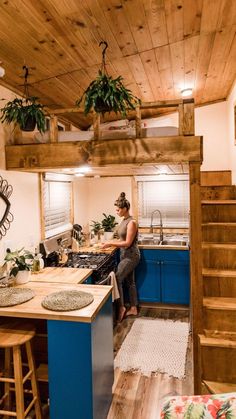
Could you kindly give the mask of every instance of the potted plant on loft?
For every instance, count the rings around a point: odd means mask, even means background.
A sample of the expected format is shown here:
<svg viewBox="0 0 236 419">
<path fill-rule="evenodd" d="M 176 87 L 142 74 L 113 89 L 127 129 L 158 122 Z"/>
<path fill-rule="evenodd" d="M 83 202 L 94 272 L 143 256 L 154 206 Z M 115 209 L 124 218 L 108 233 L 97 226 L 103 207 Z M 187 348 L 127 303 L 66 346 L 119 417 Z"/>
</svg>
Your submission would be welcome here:
<svg viewBox="0 0 236 419">
<path fill-rule="evenodd" d="M 2 114 L 0 120 L 9 124 L 12 122 L 19 124 L 21 130 L 26 131 L 33 131 L 37 125 L 37 128 L 41 133 L 45 131 L 45 116 L 43 110 L 43 105 L 39 103 L 36 103 L 37 97 L 32 96 L 25 98 L 16 98 L 13 100 L 8 102 L 1 110 Z"/>
<path fill-rule="evenodd" d="M 80 98 L 76 101 L 76 105 L 80 106 L 83 101 L 84 105 L 84 113 L 86 115 L 92 110 L 103 115 L 107 112 L 113 111 L 116 113 L 121 113 L 122 117 L 125 117 L 128 109 L 135 109 L 136 106 L 140 104 L 140 99 L 133 95 L 131 91 L 124 86 L 122 75 L 114 79 L 107 73 L 105 62 L 105 53 L 108 46 L 107 42 L 101 41 L 99 45 L 100 46 L 104 44 L 105 47 L 102 53 L 102 65 L 95 80 L 92 81 Z"/>
<path fill-rule="evenodd" d="M 16 284 L 21 284 L 25 283 L 29 281 L 30 273 L 31 270 L 34 257 L 31 252 L 28 251 L 23 248 L 19 249 L 21 250 L 17 250 L 13 252 L 12 252 L 8 249 L 6 254 L 5 259 L 6 262 L 10 262 L 11 267 L 10 268 L 10 276 L 14 276 Z"/>
<path fill-rule="evenodd" d="M 105 240 L 109 240 L 113 237 L 114 231 L 115 226 L 118 224 L 115 220 L 115 217 L 109 214 L 110 215 L 106 215 L 104 212 L 103 214 L 104 218 L 103 219 L 101 222 L 102 227 L 104 231 L 104 236 Z"/>
<path fill-rule="evenodd" d="M 43 110 L 44 106 L 37 102 L 38 98 L 34 96 L 29 96 L 28 80 L 29 70 L 27 66 L 22 66 L 25 72 L 24 79 L 24 89 L 23 98 L 16 98 L 6 104 L 1 110 L 1 114 L 0 121 L 5 122 L 9 124 L 13 122 L 19 125 L 20 129 L 24 131 L 33 131 L 36 126 L 40 133 L 45 132 L 45 115 Z"/>
</svg>

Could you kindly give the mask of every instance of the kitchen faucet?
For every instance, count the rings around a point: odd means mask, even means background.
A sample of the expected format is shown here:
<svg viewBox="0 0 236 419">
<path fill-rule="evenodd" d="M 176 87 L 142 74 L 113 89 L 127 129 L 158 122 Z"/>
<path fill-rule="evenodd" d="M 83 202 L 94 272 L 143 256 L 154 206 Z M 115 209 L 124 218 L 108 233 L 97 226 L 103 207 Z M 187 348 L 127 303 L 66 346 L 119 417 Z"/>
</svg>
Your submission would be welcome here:
<svg viewBox="0 0 236 419">
<path fill-rule="evenodd" d="M 151 220 L 150 229 L 150 233 L 153 233 L 153 227 L 155 226 L 155 227 L 159 226 L 160 230 L 160 242 L 163 241 L 163 230 L 162 215 L 160 210 L 157 209 L 155 210 L 151 213 Z M 154 214 L 157 212 L 159 215 L 160 219 L 160 223 L 157 225 L 154 225 L 153 222 Z"/>
</svg>

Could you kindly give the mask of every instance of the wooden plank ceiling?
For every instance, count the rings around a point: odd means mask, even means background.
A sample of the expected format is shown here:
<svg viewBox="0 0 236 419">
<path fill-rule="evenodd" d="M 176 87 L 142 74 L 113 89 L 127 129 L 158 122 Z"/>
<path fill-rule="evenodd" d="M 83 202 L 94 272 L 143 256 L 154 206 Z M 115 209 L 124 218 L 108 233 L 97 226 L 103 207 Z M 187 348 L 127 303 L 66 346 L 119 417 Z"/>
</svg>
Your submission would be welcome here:
<svg viewBox="0 0 236 419">
<path fill-rule="evenodd" d="M 105 39 L 109 45 L 107 52 L 107 70 L 111 76 L 123 75 L 126 86 L 143 101 L 153 101 L 181 98 L 180 92 L 183 88 L 192 87 L 194 91 L 193 95 L 197 105 L 205 104 L 225 99 L 229 93 L 235 79 L 236 71 L 236 0 L 47 0 L 0 0 L 0 61 L 6 72 L 0 83 L 18 93 L 23 91 L 23 65 L 30 67 L 30 94 L 38 96 L 41 102 L 51 109 L 66 108 L 72 107 L 91 81 L 96 76 L 101 64 L 101 49 L 98 42 Z M 65 119 L 85 130 L 91 121 L 79 114 L 65 114 Z"/>
</svg>

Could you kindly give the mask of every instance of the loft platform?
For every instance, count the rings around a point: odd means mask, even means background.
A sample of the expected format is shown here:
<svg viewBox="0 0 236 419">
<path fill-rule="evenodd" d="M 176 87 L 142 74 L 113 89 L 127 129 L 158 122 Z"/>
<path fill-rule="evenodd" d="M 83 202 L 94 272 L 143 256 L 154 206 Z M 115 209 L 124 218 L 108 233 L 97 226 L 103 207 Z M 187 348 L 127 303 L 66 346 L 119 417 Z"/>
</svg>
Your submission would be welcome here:
<svg viewBox="0 0 236 419">
<path fill-rule="evenodd" d="M 39 172 L 51 169 L 70 168 L 77 167 L 83 164 L 88 164 L 92 167 L 102 167 L 111 165 L 147 165 L 161 163 L 177 163 L 202 162 L 202 137 L 198 136 L 194 136 L 194 103 L 192 99 L 184 100 L 149 103 L 145 103 L 136 108 L 135 125 L 135 134 L 134 138 L 122 137 L 122 130 L 120 134 L 122 138 L 103 139 L 101 133 L 100 114 L 94 114 L 94 139 L 85 140 L 87 132 L 79 132 L 80 138 L 78 141 L 58 141 L 58 126 L 57 115 L 65 114 L 71 112 L 81 112 L 78 108 L 54 110 L 50 120 L 49 142 L 37 144 L 15 144 L 6 146 L 6 170 L 39 171 Z M 158 109 L 165 107 L 178 109 L 179 121 L 178 135 L 143 137 L 142 122 L 142 110 L 150 108 Z M 76 132 L 67 131 L 62 133 L 69 138 L 71 133 L 76 136 Z"/>
</svg>

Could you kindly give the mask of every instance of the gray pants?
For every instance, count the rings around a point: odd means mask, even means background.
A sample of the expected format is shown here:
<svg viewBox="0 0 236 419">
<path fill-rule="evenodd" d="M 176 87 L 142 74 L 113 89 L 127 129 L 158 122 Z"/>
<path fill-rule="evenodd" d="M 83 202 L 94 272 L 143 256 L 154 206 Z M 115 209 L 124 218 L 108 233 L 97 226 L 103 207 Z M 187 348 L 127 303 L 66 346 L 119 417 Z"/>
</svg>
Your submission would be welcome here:
<svg viewBox="0 0 236 419">
<path fill-rule="evenodd" d="M 131 306 L 137 306 L 138 303 L 136 286 L 135 281 L 134 270 L 138 264 L 140 259 L 140 254 L 138 249 L 134 249 L 121 249 L 120 254 L 120 261 L 117 267 L 116 273 L 116 277 L 119 291 L 120 295 L 120 304 L 124 306 L 124 294 L 123 285 L 127 285 L 126 286 L 128 290 L 129 300 Z"/>
</svg>

